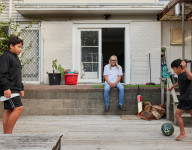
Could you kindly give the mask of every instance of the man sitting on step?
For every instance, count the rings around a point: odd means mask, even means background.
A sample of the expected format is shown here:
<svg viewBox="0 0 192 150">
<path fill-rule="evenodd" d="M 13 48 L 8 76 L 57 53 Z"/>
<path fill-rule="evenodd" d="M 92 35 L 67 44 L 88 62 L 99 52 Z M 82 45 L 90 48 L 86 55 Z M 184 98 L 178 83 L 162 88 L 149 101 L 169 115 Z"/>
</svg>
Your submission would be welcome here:
<svg viewBox="0 0 192 150">
<path fill-rule="evenodd" d="M 124 87 L 120 82 L 122 74 L 123 75 L 121 66 L 119 64 L 118 66 L 117 57 L 114 55 L 112 55 L 109 60 L 109 64 L 104 67 L 104 77 L 105 81 L 104 92 L 105 108 L 105 112 L 108 112 L 109 110 L 109 92 L 111 88 L 115 88 L 116 87 L 119 91 L 119 107 L 118 105 L 119 110 L 123 111 L 127 111 L 126 110 L 123 105 L 124 97 Z"/>
</svg>

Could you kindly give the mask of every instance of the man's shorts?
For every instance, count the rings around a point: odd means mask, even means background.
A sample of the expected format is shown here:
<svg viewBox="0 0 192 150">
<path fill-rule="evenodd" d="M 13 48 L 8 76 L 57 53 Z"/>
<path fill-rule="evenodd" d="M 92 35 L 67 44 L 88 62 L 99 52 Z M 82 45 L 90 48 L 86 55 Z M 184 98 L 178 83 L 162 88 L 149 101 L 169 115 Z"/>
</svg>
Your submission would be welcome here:
<svg viewBox="0 0 192 150">
<path fill-rule="evenodd" d="M 187 110 L 191 110 L 192 108 L 192 101 L 190 100 L 184 100 L 182 101 L 183 100 L 179 101 L 178 105 L 177 106 L 178 109 Z"/>
<path fill-rule="evenodd" d="M 24 105 L 22 104 L 20 96 L 16 96 L 18 97 L 14 97 L 8 100 L 4 101 L 4 109 L 7 110 L 11 110 L 15 108 L 15 107 L 19 107 Z"/>
</svg>

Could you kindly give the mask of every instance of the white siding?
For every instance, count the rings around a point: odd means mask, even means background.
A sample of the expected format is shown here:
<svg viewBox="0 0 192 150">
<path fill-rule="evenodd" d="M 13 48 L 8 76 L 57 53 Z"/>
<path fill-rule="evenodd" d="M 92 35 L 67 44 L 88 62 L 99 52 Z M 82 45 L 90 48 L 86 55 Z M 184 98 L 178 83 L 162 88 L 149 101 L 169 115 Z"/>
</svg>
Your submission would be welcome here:
<svg viewBox="0 0 192 150">
<path fill-rule="evenodd" d="M 144 84 L 150 81 L 149 64 L 149 52 L 151 53 L 151 57 L 152 77 L 152 82 L 159 84 L 160 82 L 160 58 L 161 52 L 160 54 L 161 48 L 161 26 L 160 22 L 134 22 L 130 24 L 130 37 L 131 57 L 131 84 Z"/>
<path fill-rule="evenodd" d="M 19 21 L 28 20 L 21 15 L 21 14 L 16 11 L 15 7 L 15 3 L 23 3 L 23 0 L 12 0 L 12 9 L 9 10 L 9 0 L 6 0 L 7 6 L 5 10 L 6 11 L 2 11 L 4 12 L 0 15 L 0 20 L 5 21 L 3 22 L 8 22 L 9 20 L 9 11 L 11 11 L 11 16 L 10 17 L 16 21 Z"/>
<path fill-rule="evenodd" d="M 170 38 L 171 29 L 178 28 L 182 28 L 182 26 L 181 21 L 163 21 L 162 24 L 162 47 L 166 47 L 166 53 L 167 63 L 169 71 L 170 72 L 172 72 L 172 70 L 170 66 L 172 61 L 176 59 L 181 58 L 182 60 L 182 45 L 171 45 L 170 42 L 171 39 Z M 191 21 L 187 21 L 186 23 L 185 21 L 185 58 L 191 60 L 192 58 L 192 38 L 191 40 L 192 32 L 192 23 Z"/>
<path fill-rule="evenodd" d="M 2 13 L 1 15 L 0 13 L 0 21 L 8 21 L 9 15 L 9 5 L 8 4 L 6 8 Z M 9 4 L 9 2 L 10 1 L 6 0 L 6 3 Z"/>
<path fill-rule="evenodd" d="M 144 84 L 150 80 L 149 69 L 148 56 L 149 50 L 151 53 L 152 75 L 152 82 L 159 83 L 160 74 L 161 36 L 161 23 L 153 21 L 145 21 L 150 18 L 150 20 L 155 19 L 150 17 L 143 18 L 139 17 L 140 18 L 129 16 L 131 18 L 126 18 L 126 20 L 130 19 L 131 20 L 146 20 L 142 22 L 134 22 L 130 23 L 130 39 L 131 61 L 131 84 Z M 57 59 L 59 64 L 61 64 L 65 69 L 72 68 L 72 31 L 73 23 L 69 21 L 68 22 L 62 21 L 42 21 L 40 29 L 41 31 L 41 83 L 48 84 L 48 77 L 47 72 L 52 72 L 52 60 Z M 43 0 L 13 0 L 12 11 L 12 17 L 17 21 L 23 21 L 28 19 L 23 17 L 14 9 L 14 3 L 74 3 L 126 3 L 154 3 L 159 1 L 157 0 L 121 0 L 117 1 L 109 0 L 49 0 L 51 1 Z M 9 11 L 8 6 L 6 10 L 0 18 L 8 21 Z"/>
<path fill-rule="evenodd" d="M 13 2 L 12 7 L 12 18 L 16 19 L 14 20 L 16 21 L 20 21 L 27 20 L 27 18 L 24 18 L 21 14 L 17 12 L 15 8 L 15 4 L 19 3 L 23 3 L 23 0 L 12 0 L 12 4 Z"/>
<path fill-rule="evenodd" d="M 70 22 L 60 22 L 54 21 L 48 22 L 50 21 L 43 21 L 41 25 L 41 51 L 41 67 L 42 65 L 41 72 L 41 82 L 47 84 L 48 82 L 48 76 L 46 72 L 52 73 L 52 60 L 56 59 L 58 60 L 58 64 L 60 64 L 66 69 L 70 69 L 72 66 L 72 23 Z"/>
</svg>

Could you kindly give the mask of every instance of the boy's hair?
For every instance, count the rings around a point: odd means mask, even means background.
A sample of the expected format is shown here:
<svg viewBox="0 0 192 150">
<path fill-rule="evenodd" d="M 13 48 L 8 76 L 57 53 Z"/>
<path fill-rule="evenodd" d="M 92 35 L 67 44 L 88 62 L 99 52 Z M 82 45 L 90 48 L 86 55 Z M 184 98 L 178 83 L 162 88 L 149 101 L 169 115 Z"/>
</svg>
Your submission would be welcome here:
<svg viewBox="0 0 192 150">
<path fill-rule="evenodd" d="M 10 48 L 11 43 L 14 47 L 17 43 L 18 45 L 20 42 L 23 46 L 23 40 L 21 39 L 17 36 L 13 36 L 9 38 L 8 44 L 9 50 Z"/>
<path fill-rule="evenodd" d="M 180 66 L 182 69 L 181 64 L 182 60 L 181 59 L 178 59 L 174 60 L 171 64 L 171 68 L 175 67 L 178 68 Z"/>
</svg>

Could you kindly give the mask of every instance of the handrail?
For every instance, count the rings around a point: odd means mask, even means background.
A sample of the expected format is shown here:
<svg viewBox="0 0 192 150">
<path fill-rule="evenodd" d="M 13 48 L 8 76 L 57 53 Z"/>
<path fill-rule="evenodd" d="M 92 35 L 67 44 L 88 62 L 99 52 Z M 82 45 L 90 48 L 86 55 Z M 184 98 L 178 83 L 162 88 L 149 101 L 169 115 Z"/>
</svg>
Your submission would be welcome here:
<svg viewBox="0 0 192 150">
<path fill-rule="evenodd" d="M 169 88 L 173 86 L 172 82 L 170 78 L 167 78 L 167 97 L 166 112 L 166 118 L 169 119 L 170 119 L 169 113 L 170 107 L 170 99 L 172 94 L 173 100 L 173 113 L 174 115 L 175 113 L 177 108 L 178 100 L 177 95 L 174 88 L 170 91 L 172 92 L 168 91 L 168 87 Z M 174 117 L 174 123 L 176 126 L 176 121 L 175 114 Z"/>
<path fill-rule="evenodd" d="M 174 88 L 173 88 L 171 92 L 171 93 L 173 97 L 173 101 L 174 103 L 178 103 L 178 100 L 177 95 Z M 172 86 L 173 86 L 172 82 L 170 78 L 167 79 L 168 84 L 168 88 Z"/>
<path fill-rule="evenodd" d="M 161 103 L 164 103 L 164 94 L 165 96 L 164 91 L 164 87 L 165 89 L 164 84 L 165 80 L 167 80 L 167 89 L 166 104 L 166 119 L 170 119 L 169 113 L 170 111 L 170 104 L 171 94 L 173 98 L 173 111 L 174 111 L 173 113 L 175 114 L 177 108 L 178 100 L 177 95 L 177 91 L 176 93 L 174 88 L 173 87 L 172 91 L 168 91 L 168 87 L 169 88 L 173 85 L 171 79 L 169 78 L 161 78 Z M 176 119 L 174 115 L 174 124 L 176 124 Z"/>
</svg>

